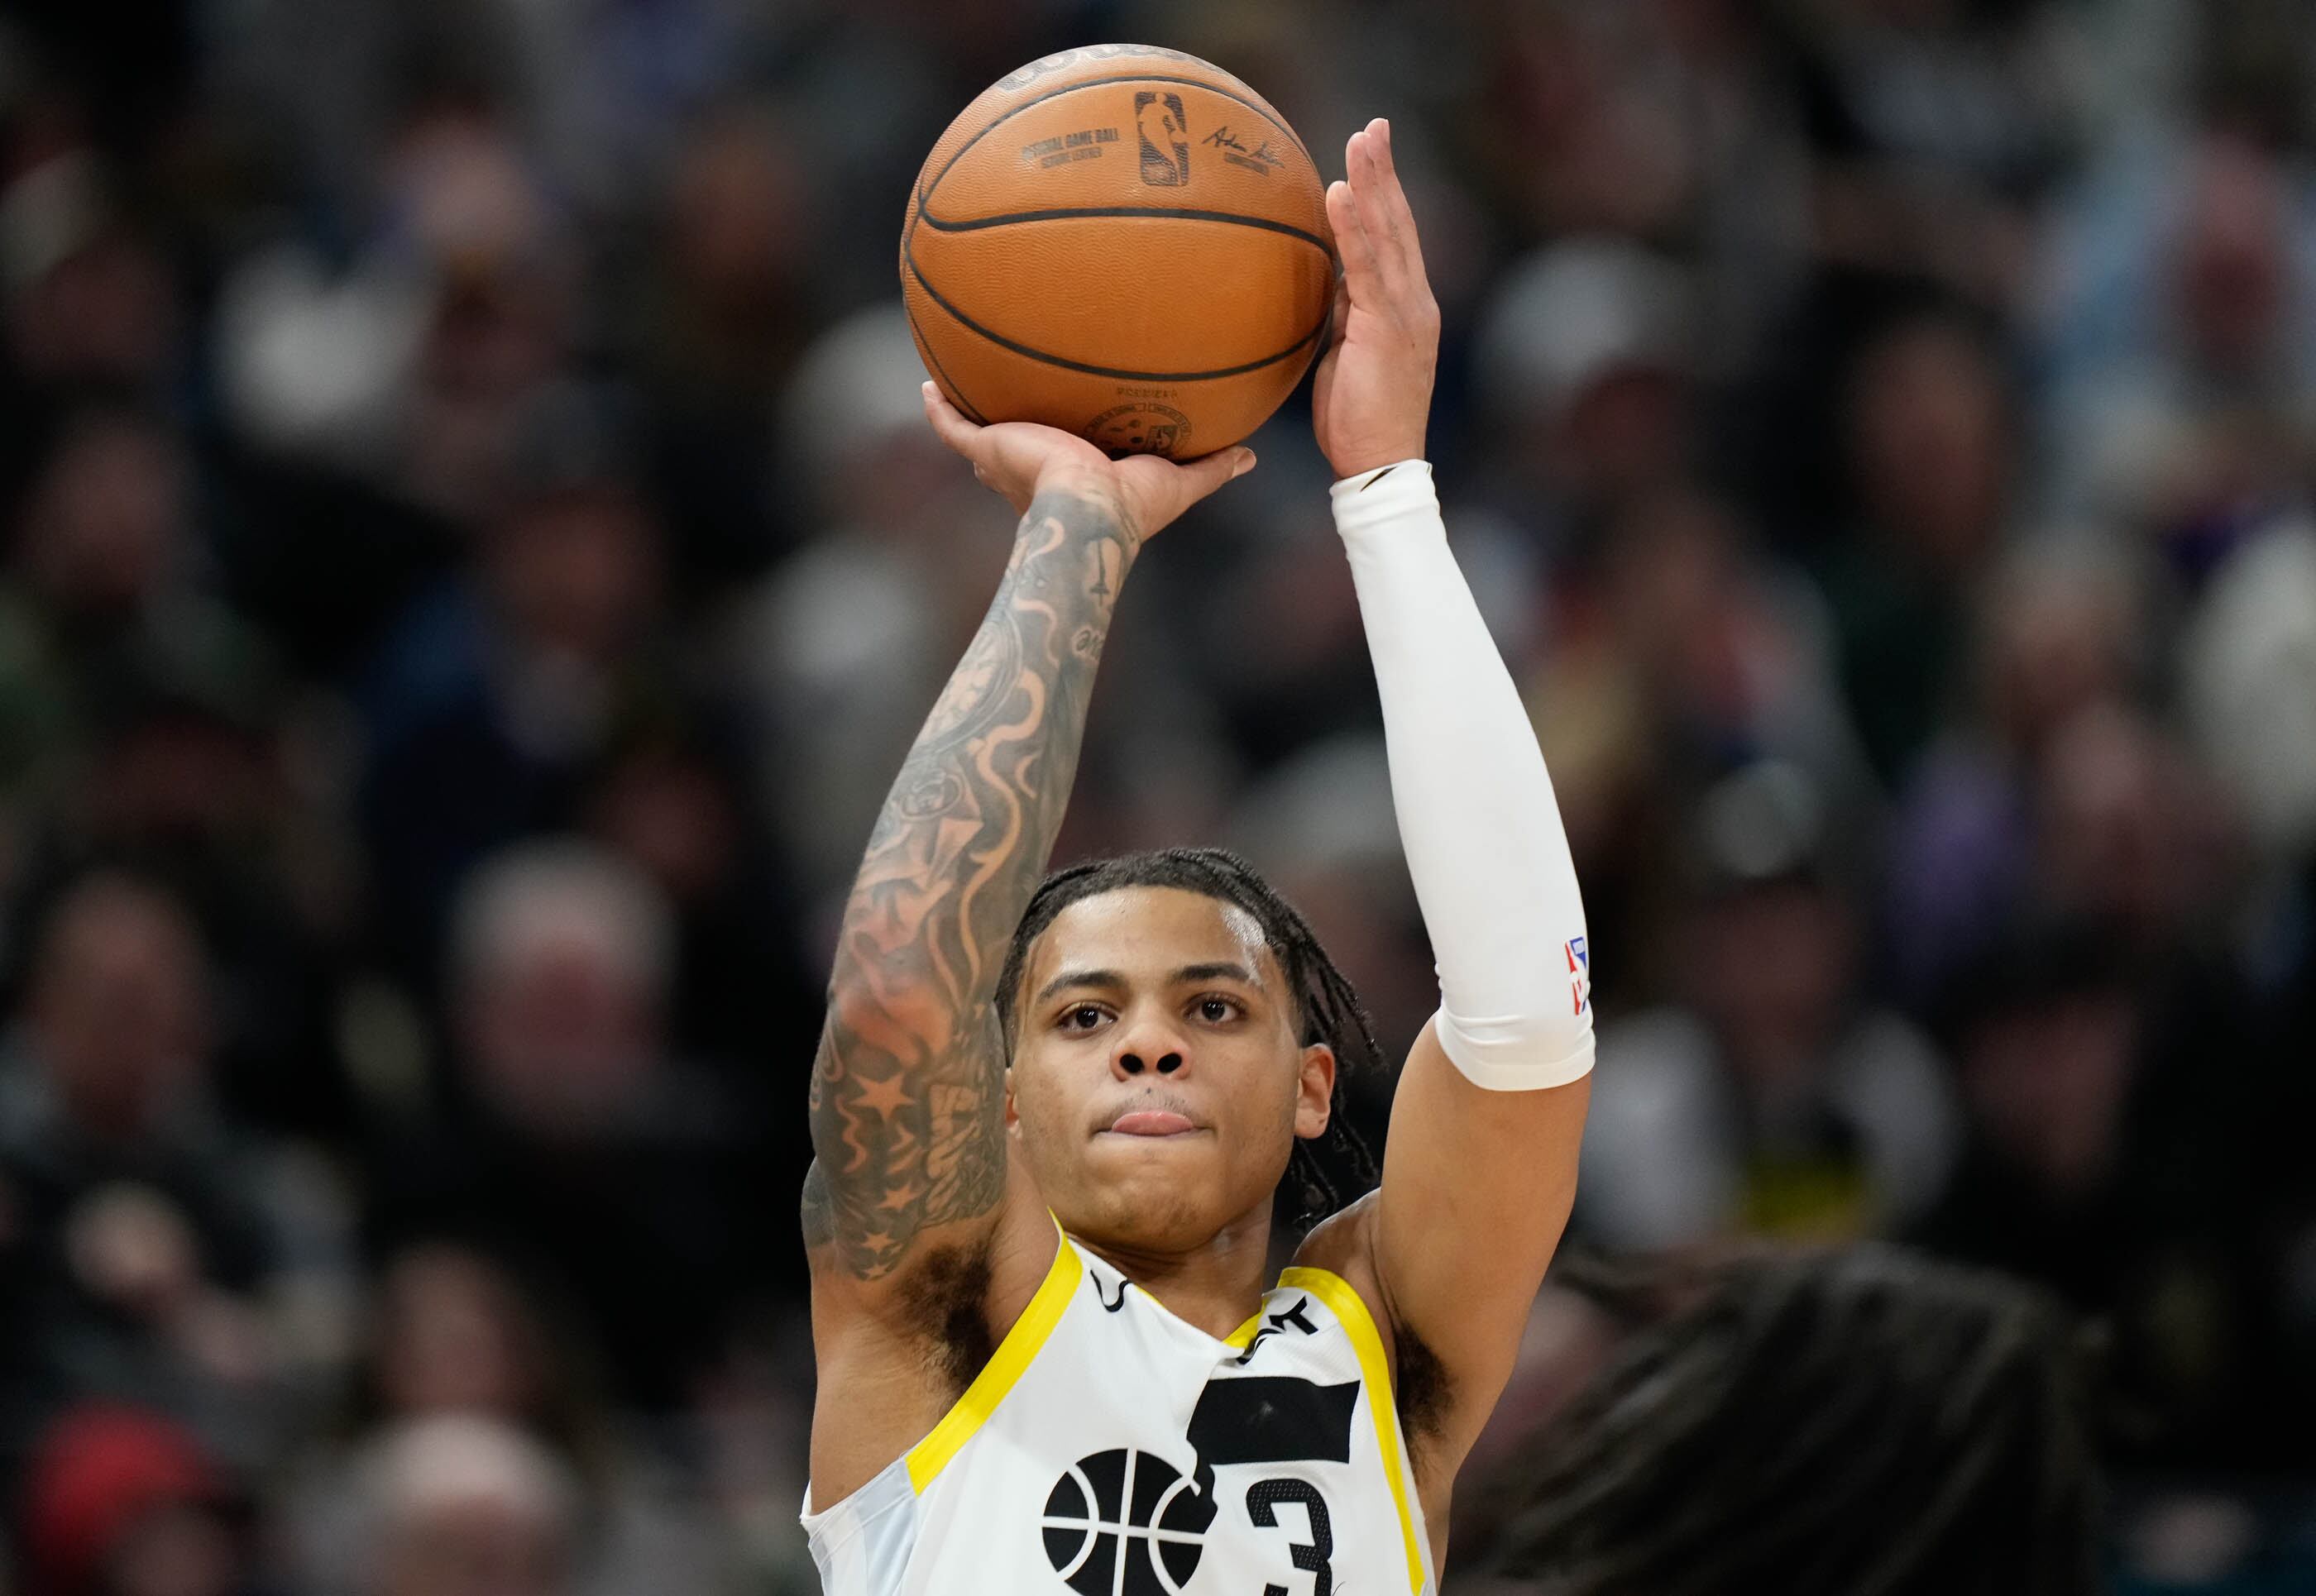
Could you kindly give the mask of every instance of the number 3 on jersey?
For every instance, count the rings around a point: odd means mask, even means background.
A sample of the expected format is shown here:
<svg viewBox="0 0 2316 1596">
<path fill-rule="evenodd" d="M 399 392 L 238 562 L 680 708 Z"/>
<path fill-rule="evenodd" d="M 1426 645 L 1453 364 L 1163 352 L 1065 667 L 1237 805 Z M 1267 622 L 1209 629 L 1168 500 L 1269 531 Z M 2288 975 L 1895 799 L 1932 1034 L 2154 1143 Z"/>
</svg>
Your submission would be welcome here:
<svg viewBox="0 0 2316 1596">
<path fill-rule="evenodd" d="M 1302 1504 L 1308 1517 L 1310 1542 L 1289 1545 L 1292 1565 L 1314 1575 L 1311 1596 L 1332 1596 L 1333 1576 L 1330 1560 L 1333 1547 L 1332 1525 L 1323 1495 L 1309 1482 L 1290 1477 L 1263 1480 L 1250 1487 L 1246 1500 L 1251 1521 L 1260 1528 L 1277 1527 L 1276 1505 L 1283 1501 Z M 1285 1586 L 1267 1583 L 1262 1596 L 1294 1596 Z"/>
</svg>

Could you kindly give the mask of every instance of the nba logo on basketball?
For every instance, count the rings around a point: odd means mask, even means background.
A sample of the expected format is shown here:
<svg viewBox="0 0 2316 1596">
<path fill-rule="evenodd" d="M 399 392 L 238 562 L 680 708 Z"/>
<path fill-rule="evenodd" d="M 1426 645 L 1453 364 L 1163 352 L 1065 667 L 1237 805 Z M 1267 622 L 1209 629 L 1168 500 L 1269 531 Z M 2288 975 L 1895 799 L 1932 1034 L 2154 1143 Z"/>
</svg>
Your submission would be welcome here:
<svg viewBox="0 0 2316 1596">
<path fill-rule="evenodd" d="M 1590 968 L 1586 937 L 1580 936 L 1570 940 L 1564 945 L 1574 1014 L 1581 1015 L 1589 1006 Z"/>
<path fill-rule="evenodd" d="M 1190 149 L 1181 97 L 1177 93 L 1139 90 L 1136 95 L 1136 118 L 1139 134 L 1141 177 L 1145 183 L 1155 186 L 1181 186 L 1188 182 Z"/>
</svg>

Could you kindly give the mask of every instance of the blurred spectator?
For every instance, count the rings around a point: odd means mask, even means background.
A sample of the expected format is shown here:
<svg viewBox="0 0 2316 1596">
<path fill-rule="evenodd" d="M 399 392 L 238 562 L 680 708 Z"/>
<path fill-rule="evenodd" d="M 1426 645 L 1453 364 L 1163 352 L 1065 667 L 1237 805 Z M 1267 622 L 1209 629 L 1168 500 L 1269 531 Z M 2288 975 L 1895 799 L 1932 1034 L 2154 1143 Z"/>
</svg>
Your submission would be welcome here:
<svg viewBox="0 0 2316 1596">
<path fill-rule="evenodd" d="M 358 1596 L 578 1596 L 581 1526 L 577 1499 L 567 1473 L 539 1446 L 502 1423 L 482 1418 L 446 1416 L 409 1422 L 383 1434 L 366 1466 L 356 1558 Z"/>
<path fill-rule="evenodd" d="M 32 422 L 32 403 L 82 386 L 115 387 L 147 400 L 160 399 L 178 356 L 183 314 L 176 282 L 155 240 L 125 208 L 114 173 L 96 150 L 78 139 L 69 102 L 55 102 L 22 118 L 12 140 L 0 136 L 9 159 L 0 183 L 0 323 L 4 323 L 7 387 L 13 422 Z M 0 457 L 13 457 L 18 446 L 13 439 L 0 447 Z"/>
<path fill-rule="evenodd" d="M 782 389 L 808 338 L 805 297 L 814 219 L 794 131 L 757 108 L 734 105 L 700 119 L 674 156 L 657 222 L 653 276 L 643 287 L 637 354 L 652 384 L 652 487 L 665 507 L 681 590 L 690 598 L 715 595 L 719 584 L 755 576 L 802 535 L 797 502 L 783 491 L 771 457 Z"/>
<path fill-rule="evenodd" d="M 8 581 L 0 593 L 0 791 L 5 792 L 12 826 L 22 828 L 40 787 L 55 783 L 83 732 L 98 663 L 127 636 L 139 639 L 155 621 L 184 554 L 181 519 L 184 462 L 174 439 L 146 416 L 114 406 L 92 406 L 52 422 L 57 440 L 36 462 L 13 531 Z"/>
<path fill-rule="evenodd" d="M 1817 794 L 1788 767 L 1761 764 L 1729 778 L 1706 797 L 1698 848 L 1705 879 L 1684 935 L 1688 1004 L 1638 1014 L 1603 1026 L 1577 1216 L 1582 1232 L 1623 1249 L 1707 1242 L 1741 1232 L 1825 1239 L 1893 1233 L 1922 1214 L 1939 1198 L 1955 1156 L 1956 1117 L 1938 1060 L 1924 1038 L 1901 1017 L 1862 1002 L 1857 988 L 1857 927 L 1826 873 Z"/>
<path fill-rule="evenodd" d="M 263 1146 L 214 1114 L 207 1095 L 211 1030 L 200 946 L 183 910 L 151 887 L 120 875 L 95 874 L 74 886 L 49 914 L 36 946 L 22 1016 L 0 1068 L 0 1175 L 13 1219 L 5 1268 L 19 1288 L 8 1293 L 5 1336 L 28 1379 L 11 1391 L 4 1433 L 22 1435 L 46 1413 L 82 1394 L 156 1401 L 200 1420 L 220 1441 L 239 1450 L 271 1443 L 268 1401 L 289 1373 L 287 1347 L 267 1309 L 288 1302 L 305 1276 L 329 1299 L 329 1279 L 346 1264 L 335 1246 L 335 1217 L 298 1200 L 289 1168 Z"/>
<path fill-rule="evenodd" d="M 1693 144 L 1678 75 L 1669 70 L 1666 34 L 1679 24 L 1660 7 L 1621 8 L 1612 13 L 1572 3 L 1485 7 L 1490 31 L 1471 69 L 1484 86 L 1477 158 L 1500 189 L 1500 202 L 1526 235 L 1602 230 L 1652 237 L 1675 229 L 1691 198 L 1701 153 Z"/>
<path fill-rule="evenodd" d="M 1816 164 L 1812 222 L 1816 250 L 1829 265 L 1896 278 L 1924 277 L 1982 306 L 2000 306 L 2018 291 L 2027 260 L 2027 202 L 2035 198 L 2062 153 L 2059 56 L 2044 6 L 1974 4 L 1966 0 L 1832 0 L 1795 10 L 1786 21 L 1795 54 L 1795 95 Z"/>
<path fill-rule="evenodd" d="M 798 934 L 799 912 L 789 874 L 761 816 L 744 765 L 745 750 L 731 716 L 717 715 L 713 725 L 675 714 L 622 733 L 586 783 L 580 807 L 585 832 L 648 873 L 677 917 L 668 1017 L 681 1048 L 762 1085 L 768 1064 L 777 1073 L 790 1060 L 766 1057 L 768 1039 L 805 1033 L 817 1026 L 823 991 L 813 971 L 824 951 L 806 948 Z M 797 1140 L 781 1155 L 808 1157 L 808 1141 Z"/>
<path fill-rule="evenodd" d="M 2050 536 L 2021 547 L 2003 562 L 1981 598 L 1975 640 L 1974 694 L 1969 710 L 1933 744 L 1902 792 L 1889 839 L 1889 933 L 1899 989 L 1917 1005 L 1934 997 L 1962 965 L 1981 953 L 2033 899 L 2038 817 L 2035 794 L 2053 758 L 2053 743 L 2082 716 L 2130 701 L 2136 693 L 2150 620 L 2132 569 L 2116 550 L 2092 538 Z"/>
<path fill-rule="evenodd" d="M 13 528 L 0 625 L 4 627 L 5 779 L 11 788 L 56 776 L 48 766 L 72 750 L 108 670 L 160 638 L 209 634 L 222 646 L 254 650 L 255 641 L 189 584 L 198 561 L 188 520 L 189 465 L 182 440 L 155 414 L 123 402 L 92 397 L 53 414 Z"/>
<path fill-rule="evenodd" d="M 379 160 L 375 232 L 369 251 L 342 282 L 328 281 L 312 253 L 291 243 L 255 257 L 225 292 L 223 372 L 236 420 L 248 435 L 272 448 L 311 450 L 366 473 L 415 503 L 470 525 L 488 514 L 501 488 L 529 402 L 560 370 L 574 313 L 574 244 L 528 161 L 493 112 L 463 95 L 421 96 L 396 126 Z"/>
<path fill-rule="evenodd" d="M 2316 279 L 2316 219 L 2303 176 L 2285 156 L 2223 130 L 2197 136 L 2124 140 L 2083 186 L 2053 252 L 2048 332 L 2053 447 L 2047 455 L 2052 495 L 2062 511 L 2111 519 L 2157 536 L 2169 557 L 2192 575 L 2206 569 L 2301 482 L 2308 462 L 2307 427 L 2316 413 L 2316 319 L 2309 312 Z"/>
<path fill-rule="evenodd" d="M 2205 924 L 2226 877 L 2224 856 L 2217 846 L 2223 802 L 2213 785 L 2198 777 L 2174 740 L 2142 715 L 2114 705 L 2082 712 L 2067 722 L 2053 742 L 2043 776 L 2039 821 L 2043 838 L 2036 898 L 2057 916 L 2102 925 L 2135 955 L 2150 964 L 2187 953 Z"/>
<path fill-rule="evenodd" d="M 316 938 L 344 930 L 347 861 L 325 794 L 298 789 L 286 755 L 299 735 L 276 654 L 266 637 L 204 590 L 187 441 L 148 411 L 107 399 L 67 410 L 22 512 L 0 598 L 0 813 L 12 841 L 0 873 L 12 872 L 19 906 L 37 904 L 79 872 L 105 861 L 127 863 L 168 886 L 197 918 L 216 963 L 219 1086 L 231 1106 L 267 1124 L 308 1129 L 343 1120 L 344 1109 L 325 1039 L 327 978 Z"/>
<path fill-rule="evenodd" d="M 542 434 L 592 428 L 566 447 L 562 469 L 590 447 L 619 451 L 595 468 L 634 475 L 628 439 L 575 416 L 572 397 L 553 391 L 568 375 L 584 260 L 566 218 L 486 95 L 421 80 L 373 155 L 373 169 L 350 189 L 352 244 L 291 234 L 247 249 L 219 288 L 215 318 L 217 394 L 232 448 L 221 545 L 231 589 L 299 658 L 332 673 L 356 673 L 401 613 L 450 570 L 471 543 L 541 487 Z M 345 17 L 357 29 L 386 19 Z"/>
<path fill-rule="evenodd" d="M 1227 750 L 1251 778 L 1303 747 L 1318 748 L 1369 732 L 1376 710 L 1354 587 L 1338 554 L 1340 543 L 1319 500 L 1275 503 L 1258 524 L 1227 522 L 1213 528 L 1192 572 L 1162 560 L 1151 562 L 1153 583 L 1189 639 L 1193 687 L 1207 694 L 1224 719 L 1220 729 L 1203 723 L 1197 706 L 1166 702 L 1171 681 L 1159 674 L 1173 662 L 1129 642 L 1127 687 L 1135 693 L 1123 713 L 1148 717 L 1151 744 L 1223 734 Z M 1180 789 L 1203 777 L 1228 782 L 1233 775 L 1185 749 L 1179 767 L 1188 779 L 1163 784 Z M 1161 801 L 1189 818 L 1213 807 L 1212 799 L 1178 789 Z M 1194 719 L 1181 726 L 1186 706 Z"/>
<path fill-rule="evenodd" d="M 423 1244 L 400 1251 L 385 1269 L 377 1309 L 378 1332 L 356 1403 L 367 1423 L 352 1446 L 302 1461 L 280 1533 L 290 1552 L 289 1585 L 321 1596 L 357 1596 L 368 1583 L 362 1520 L 372 1508 L 379 1456 L 398 1444 L 388 1437 L 453 1417 L 511 1427 L 551 1458 L 579 1524 L 586 1565 L 577 1588 L 607 1595 L 646 1587 L 671 1594 L 715 1589 L 719 1557 L 702 1515 L 672 1500 L 664 1467 L 653 1467 L 653 1454 L 620 1434 L 570 1322 L 548 1323 L 512 1273 L 483 1253 L 451 1245 Z"/>
<path fill-rule="evenodd" d="M 2015 468 L 2012 416 L 2002 371 L 1983 334 L 1955 316 L 1939 314 L 1899 319 L 1858 353 L 1849 375 L 1848 455 L 1861 525 L 1823 555 L 1824 583 L 1833 618 L 1843 690 L 1868 755 L 1885 785 L 1900 784 L 1954 707 L 1949 696 L 1962 655 L 1970 584 L 2007 530 Z"/>
<path fill-rule="evenodd" d="M 1679 834 L 1702 794 L 1731 771 L 1767 759 L 1792 767 L 1815 792 L 1822 847 L 1831 862 L 1856 855 L 1873 785 L 1835 685 L 1822 607 L 1800 576 L 1752 554 L 1729 507 L 1695 490 L 1670 487 L 1642 494 L 1610 527 L 1596 590 L 1569 601 L 1553 629 L 1543 658 L 1527 672 L 1526 693 L 1554 774 L 1556 798 L 1586 873 L 1588 925 L 1635 953 L 1608 989 L 1638 1000 L 1663 984 L 1671 947 L 1661 929 L 1666 859 L 1685 846 Z"/>
<path fill-rule="evenodd" d="M 628 719 L 685 699 L 659 631 L 660 530 L 636 485 L 623 412 L 614 396 L 575 388 L 542 395 L 526 416 L 519 487 L 487 532 L 476 566 L 416 602 L 387 642 L 366 690 L 371 746 L 362 796 L 382 916 L 397 964 L 416 973 L 444 928 L 449 899 L 467 870 L 488 851 L 532 832 L 572 824 L 586 774 Z"/>
<path fill-rule="evenodd" d="M 447 981 L 456 1065 L 442 1128 L 414 1140 L 400 1137 L 376 1149 L 377 1225 L 386 1237 L 471 1237 L 519 1261 L 575 1305 L 602 1342 L 617 1394 L 656 1411 L 673 1405 L 726 1343 L 739 1308 L 764 1285 L 773 1255 L 765 1228 L 788 1217 L 757 1182 L 784 1183 L 786 1172 L 758 1173 L 755 1127 L 732 1113 L 723 1082 L 670 1056 L 665 1034 L 673 932 L 666 904 L 636 867 L 584 843 L 526 844 L 479 868 L 463 889 L 450 935 Z"/>
<path fill-rule="evenodd" d="M 26 1596 L 242 1596 L 254 1588 L 252 1561 L 240 1504 L 219 1467 L 192 1435 L 157 1413 L 93 1403 L 67 1412 L 41 1437 L 23 1474 L 22 1548 Z"/>
<path fill-rule="evenodd" d="M 2316 527 L 2303 510 L 2245 544 L 2215 570 L 2181 643 L 2187 707 L 2202 751 L 2213 770 L 2230 785 L 2261 856 L 2280 861 L 2316 857 Z"/>
<path fill-rule="evenodd" d="M 584 1459 L 601 1445 L 601 1414 L 586 1411 L 584 1355 L 570 1330 L 552 1331 L 524 1297 L 517 1281 L 487 1256 L 457 1246 L 423 1243 L 398 1254 L 382 1272 L 371 1397 L 379 1412 L 392 1417 L 421 1417 L 441 1413 L 476 1413 L 525 1426 L 575 1459 Z"/>
<path fill-rule="evenodd" d="M 2041 1279 L 2114 1324 L 2117 1388 L 2137 1409 L 2129 1440 L 2135 1454 L 2195 1459 L 2220 1447 L 2246 1460 L 2282 1456 L 2303 1420 L 2273 1405 L 2281 1389 L 2268 1363 L 2276 1287 L 2257 1208 L 2267 1177 L 2243 1159 L 2246 1131 L 2261 1110 L 2244 1095 L 2258 1084 L 2240 1005 L 2212 1001 L 2169 1014 L 2111 933 L 2060 927 L 2017 934 L 1960 976 L 1950 1008 L 1960 1084 L 1970 1122 L 1967 1151 L 1944 1201 L 1920 1222 L 1920 1238 L 1943 1252 Z"/>
<path fill-rule="evenodd" d="M 1641 493 L 1681 481 L 1692 460 L 1695 314 L 1693 288 L 1678 264 L 1626 241 L 1593 237 L 1556 243 L 1511 268 L 1501 282 L 1477 331 L 1476 374 L 1483 412 L 1501 435 L 1496 457 L 1519 474 L 1503 484 L 1504 506 L 1539 531 L 1563 557 L 1581 551 L 1599 535 L 1600 523 Z"/>
</svg>

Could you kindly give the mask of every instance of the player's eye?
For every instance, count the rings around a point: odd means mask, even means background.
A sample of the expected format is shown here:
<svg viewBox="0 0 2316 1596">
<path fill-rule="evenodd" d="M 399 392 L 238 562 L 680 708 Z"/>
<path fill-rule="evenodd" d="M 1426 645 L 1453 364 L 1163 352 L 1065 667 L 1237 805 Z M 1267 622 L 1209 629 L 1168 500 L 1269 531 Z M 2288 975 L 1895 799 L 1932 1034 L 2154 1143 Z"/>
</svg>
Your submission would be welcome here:
<svg viewBox="0 0 2316 1596">
<path fill-rule="evenodd" d="M 1200 1017 L 1211 1024 L 1221 1024 L 1236 1018 L 1243 1012 L 1241 1005 L 1230 998 L 1215 995 L 1207 995 L 1198 1001 L 1197 1009 Z"/>
<path fill-rule="evenodd" d="M 1061 1028 L 1066 1031 L 1086 1032 L 1097 1028 L 1106 1017 L 1105 1011 L 1093 1005 L 1081 1005 L 1065 1011 L 1061 1018 Z"/>
</svg>

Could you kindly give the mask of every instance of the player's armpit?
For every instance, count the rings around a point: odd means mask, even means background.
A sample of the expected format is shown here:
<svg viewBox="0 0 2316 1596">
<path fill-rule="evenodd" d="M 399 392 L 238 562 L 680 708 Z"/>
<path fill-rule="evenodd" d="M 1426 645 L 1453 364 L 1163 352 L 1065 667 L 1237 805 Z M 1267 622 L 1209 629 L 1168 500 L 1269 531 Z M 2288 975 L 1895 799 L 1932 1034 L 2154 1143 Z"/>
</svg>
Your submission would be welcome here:
<svg viewBox="0 0 2316 1596">
<path fill-rule="evenodd" d="M 1382 1184 L 1367 1219 L 1365 1238 L 1386 1314 L 1403 1340 L 1412 1335 L 1438 1358 L 1442 1376 L 1434 1434 L 1416 1439 L 1422 1463 L 1453 1469 L 1479 1432 L 1510 1373 L 1538 1286 L 1569 1218 L 1590 1087 L 1589 1074 L 1564 1085 L 1526 1091 L 1493 1091 L 1476 1085 L 1456 1068 L 1428 1024 L 1412 1050 L 1394 1095 Z"/>
<path fill-rule="evenodd" d="M 1097 495 L 1047 492 L 1029 507 L 1003 581 L 978 632 L 925 723 L 878 817 L 845 909 L 810 1090 L 810 1122 L 817 1160 L 805 1210 L 817 1299 L 839 1298 L 868 1307 L 905 1300 L 913 1265 L 987 1239 L 1006 1192 L 1002 1042 L 993 1004 L 1011 935 L 1047 864 L 1073 776 L 1089 697 L 1119 586 L 1137 547 L 1112 502 Z"/>
</svg>

